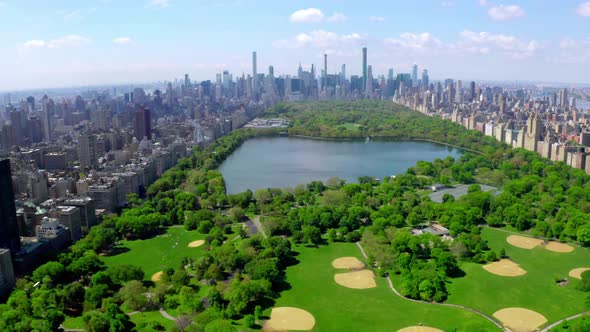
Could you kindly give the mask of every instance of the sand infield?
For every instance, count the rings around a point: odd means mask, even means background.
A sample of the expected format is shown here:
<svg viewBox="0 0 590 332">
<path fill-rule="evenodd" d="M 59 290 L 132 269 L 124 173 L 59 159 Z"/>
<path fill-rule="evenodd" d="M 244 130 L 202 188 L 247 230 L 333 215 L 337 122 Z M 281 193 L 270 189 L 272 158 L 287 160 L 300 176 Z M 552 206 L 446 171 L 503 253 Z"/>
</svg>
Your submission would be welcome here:
<svg viewBox="0 0 590 332">
<path fill-rule="evenodd" d="M 510 277 L 514 277 L 523 275 L 527 273 L 527 272 L 514 262 L 508 259 L 503 259 L 483 266 L 484 269 L 491 273 L 502 276 Z"/>
<path fill-rule="evenodd" d="M 263 331 L 289 331 L 293 330 L 297 331 L 304 330 L 312 330 L 315 324 L 315 318 L 308 312 L 302 309 L 291 307 L 276 307 L 271 310 L 270 319 L 264 323 Z"/>
<path fill-rule="evenodd" d="M 508 243 L 516 247 L 524 249 L 532 249 L 538 246 L 542 246 L 546 249 L 553 252 L 564 253 L 572 252 L 574 249 L 574 247 L 570 245 L 561 243 L 554 241 L 550 241 L 546 243 L 541 239 L 539 239 L 528 237 L 516 235 L 511 235 L 506 238 Z"/>
<path fill-rule="evenodd" d="M 334 278 L 335 282 L 345 287 L 356 289 L 363 289 L 372 288 L 376 287 L 375 276 L 372 270 L 361 270 L 359 271 L 335 274 Z"/>
<path fill-rule="evenodd" d="M 544 243 L 544 241 L 540 239 L 533 238 L 516 235 L 511 235 L 506 238 L 508 243 L 514 246 L 524 249 L 532 249 Z"/>
<path fill-rule="evenodd" d="M 570 245 L 561 243 L 554 241 L 550 241 L 545 245 L 545 249 L 549 250 L 550 251 L 561 253 L 566 253 L 574 251 L 574 247 Z"/>
<path fill-rule="evenodd" d="M 523 308 L 503 308 L 492 315 L 502 322 L 503 325 L 513 331 L 523 332 L 534 331 L 543 324 L 547 322 L 547 319 L 541 314 L 531 310 Z"/>
<path fill-rule="evenodd" d="M 193 241 L 188 244 L 188 247 L 195 248 L 203 245 L 206 242 L 203 240 L 195 240 L 197 241 Z"/>
<path fill-rule="evenodd" d="M 410 326 L 412 327 L 407 327 L 399 330 L 396 332 L 444 332 L 444 331 L 439 329 L 425 326 Z"/>
<path fill-rule="evenodd" d="M 581 279 L 582 278 L 581 275 L 583 272 L 590 270 L 590 268 L 575 268 L 569 272 L 569 276 L 577 279 Z"/>
<path fill-rule="evenodd" d="M 157 282 L 161 280 L 163 273 L 161 270 L 160 272 L 158 272 L 153 275 L 152 275 L 151 279 L 153 282 Z"/>
<path fill-rule="evenodd" d="M 366 265 L 361 261 L 355 257 L 342 257 L 336 259 L 332 262 L 332 266 L 337 269 L 343 269 L 356 270 L 363 269 Z"/>
</svg>

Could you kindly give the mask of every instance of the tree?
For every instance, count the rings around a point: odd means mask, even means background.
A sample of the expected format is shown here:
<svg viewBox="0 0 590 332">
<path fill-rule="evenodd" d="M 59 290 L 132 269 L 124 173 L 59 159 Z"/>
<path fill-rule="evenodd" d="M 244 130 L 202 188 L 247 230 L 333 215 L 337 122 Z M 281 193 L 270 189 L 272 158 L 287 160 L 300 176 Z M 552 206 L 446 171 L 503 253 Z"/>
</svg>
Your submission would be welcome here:
<svg viewBox="0 0 590 332">
<path fill-rule="evenodd" d="M 119 291 L 120 296 L 124 302 L 130 309 L 134 310 L 138 310 L 144 308 L 147 303 L 147 299 L 144 294 L 146 290 L 141 281 L 135 280 L 131 280 L 126 283 Z"/>
<path fill-rule="evenodd" d="M 316 245 L 320 244 L 322 240 L 321 236 L 321 232 L 319 228 L 314 226 L 307 226 L 303 228 L 303 233 L 305 241 L 314 245 Z"/>
<path fill-rule="evenodd" d="M 249 314 L 244 317 L 244 319 L 245 325 L 249 328 L 254 328 L 256 324 L 256 321 L 253 315 Z"/>
<path fill-rule="evenodd" d="M 65 286 L 63 290 L 64 305 L 65 309 L 72 313 L 80 313 L 82 312 L 85 295 L 85 290 L 81 283 L 77 282 L 73 282 Z"/>
</svg>

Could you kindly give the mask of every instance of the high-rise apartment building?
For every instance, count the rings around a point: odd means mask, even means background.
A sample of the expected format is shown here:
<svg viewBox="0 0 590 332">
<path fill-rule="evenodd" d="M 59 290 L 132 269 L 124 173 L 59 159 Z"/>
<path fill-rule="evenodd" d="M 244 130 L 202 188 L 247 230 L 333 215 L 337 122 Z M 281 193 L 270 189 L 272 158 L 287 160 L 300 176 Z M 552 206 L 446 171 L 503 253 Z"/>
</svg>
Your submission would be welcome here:
<svg viewBox="0 0 590 332">
<path fill-rule="evenodd" d="M 139 107 L 135 113 L 135 120 L 134 127 L 135 137 L 140 141 L 145 138 L 151 140 L 152 136 L 151 123 L 151 111 L 147 108 L 143 107 Z"/>
<path fill-rule="evenodd" d="M 418 68 L 417 64 L 414 64 L 412 70 L 412 86 L 418 86 Z"/>
<path fill-rule="evenodd" d="M 252 89 L 254 96 L 256 96 L 258 91 L 258 82 L 257 63 L 257 56 L 256 51 L 252 52 Z"/>
<path fill-rule="evenodd" d="M 367 82 L 367 48 L 365 47 L 364 46 L 362 50 L 363 54 L 362 73 L 362 84 L 361 88 L 363 92 L 365 91 Z"/>
<path fill-rule="evenodd" d="M 88 132 L 84 132 L 79 136 L 78 141 L 78 155 L 80 163 L 80 167 L 84 169 L 98 168 L 98 158 L 96 150 L 96 136 Z"/>
</svg>

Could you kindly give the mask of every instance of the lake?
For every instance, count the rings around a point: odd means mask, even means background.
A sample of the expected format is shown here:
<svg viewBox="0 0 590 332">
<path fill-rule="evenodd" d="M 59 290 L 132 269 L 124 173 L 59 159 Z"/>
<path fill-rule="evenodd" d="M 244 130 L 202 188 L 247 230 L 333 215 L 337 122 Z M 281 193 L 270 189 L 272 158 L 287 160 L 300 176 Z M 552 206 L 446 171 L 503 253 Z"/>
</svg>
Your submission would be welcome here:
<svg viewBox="0 0 590 332">
<path fill-rule="evenodd" d="M 418 160 L 432 161 L 438 158 L 443 159 L 450 155 L 456 159 L 464 153 L 459 149 L 429 142 L 400 140 L 353 141 L 347 140 L 320 140 L 290 137 L 267 137 L 249 139 L 224 161 L 219 169 L 225 178 L 228 195 L 251 189 L 293 187 L 299 184 L 305 184 L 315 180 L 325 181 L 332 177 L 339 177 L 349 182 L 356 182 L 359 176 L 371 176 L 381 179 L 388 176 L 404 173 L 410 167 L 414 166 Z"/>
</svg>

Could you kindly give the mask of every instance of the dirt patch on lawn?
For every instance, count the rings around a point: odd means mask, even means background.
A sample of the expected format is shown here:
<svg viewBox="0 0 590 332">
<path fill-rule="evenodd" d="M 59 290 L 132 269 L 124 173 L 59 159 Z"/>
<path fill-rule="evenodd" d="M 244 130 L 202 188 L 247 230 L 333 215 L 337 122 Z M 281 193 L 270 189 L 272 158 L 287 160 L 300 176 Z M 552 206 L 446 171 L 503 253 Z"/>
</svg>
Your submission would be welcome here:
<svg viewBox="0 0 590 332">
<path fill-rule="evenodd" d="M 586 271 L 590 270 L 590 268 L 575 268 L 569 272 L 569 276 L 577 279 L 581 279 L 581 274 Z"/>
<path fill-rule="evenodd" d="M 157 282 L 161 280 L 162 278 L 163 272 L 161 271 L 159 272 L 158 272 L 153 275 L 152 275 L 151 279 L 153 282 Z"/>
<path fill-rule="evenodd" d="M 531 310 L 523 308 L 503 308 L 492 315 L 502 322 L 503 325 L 513 331 L 525 332 L 538 330 L 536 329 L 548 321 L 547 319 L 541 314 Z"/>
<path fill-rule="evenodd" d="M 484 269 L 491 273 L 502 276 L 510 277 L 514 277 L 523 275 L 527 273 L 527 272 L 514 262 L 508 259 L 503 259 L 483 266 Z"/>
<path fill-rule="evenodd" d="M 544 241 L 540 239 L 532 238 L 523 236 L 515 235 L 511 235 L 506 238 L 508 243 L 516 247 L 524 249 L 532 249 L 544 243 Z"/>
<path fill-rule="evenodd" d="M 343 269 L 356 270 L 363 269 L 366 265 L 361 261 L 355 257 L 342 257 L 336 259 L 332 262 L 332 266 L 337 269 Z"/>
<path fill-rule="evenodd" d="M 574 247 L 570 245 L 561 243 L 554 241 L 550 241 L 545 245 L 545 249 L 549 250 L 550 251 L 561 253 L 568 253 L 574 251 Z"/>
<path fill-rule="evenodd" d="M 396 332 L 444 332 L 444 331 L 439 329 L 425 326 L 410 326 L 412 327 L 407 327 L 399 330 Z"/>
<path fill-rule="evenodd" d="M 195 240 L 197 241 L 193 241 L 188 244 L 188 247 L 194 248 L 202 246 L 205 242 L 204 240 Z"/>
<path fill-rule="evenodd" d="M 334 278 L 335 282 L 345 287 L 356 289 L 363 289 L 372 288 L 376 287 L 375 276 L 372 270 L 361 270 L 352 272 L 335 274 Z"/>
<path fill-rule="evenodd" d="M 291 307 L 279 307 L 271 309 L 270 319 L 264 323 L 263 330 L 266 331 L 280 331 L 303 330 L 312 330 L 315 324 L 315 319 L 312 314 L 302 309 Z"/>
</svg>

